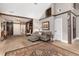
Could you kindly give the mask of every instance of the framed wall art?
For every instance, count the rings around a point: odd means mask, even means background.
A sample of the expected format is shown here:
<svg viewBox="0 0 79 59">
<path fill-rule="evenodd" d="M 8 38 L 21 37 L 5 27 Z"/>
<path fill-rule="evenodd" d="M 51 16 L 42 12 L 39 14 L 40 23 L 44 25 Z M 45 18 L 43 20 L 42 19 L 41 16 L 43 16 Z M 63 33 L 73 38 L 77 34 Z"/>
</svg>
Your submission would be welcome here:
<svg viewBox="0 0 79 59">
<path fill-rule="evenodd" d="M 42 29 L 45 30 L 49 30 L 49 21 L 44 21 L 46 22 L 42 22 Z"/>
</svg>

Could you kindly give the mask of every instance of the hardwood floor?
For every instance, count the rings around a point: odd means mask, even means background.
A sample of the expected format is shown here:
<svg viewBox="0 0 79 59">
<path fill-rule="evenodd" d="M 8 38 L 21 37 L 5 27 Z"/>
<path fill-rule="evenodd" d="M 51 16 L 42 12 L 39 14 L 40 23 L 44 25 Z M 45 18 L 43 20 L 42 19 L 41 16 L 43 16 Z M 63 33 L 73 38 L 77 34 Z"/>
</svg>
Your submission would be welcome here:
<svg viewBox="0 0 79 59">
<path fill-rule="evenodd" d="M 28 41 L 26 36 L 12 36 L 14 37 L 9 37 L 9 38 L 3 41 L 0 41 L 0 55 L 4 55 L 5 53 L 5 52 L 13 50 L 24 47 L 28 46 L 39 43 L 40 42 L 35 42 L 35 43 Z"/>
<path fill-rule="evenodd" d="M 51 42 L 41 42 L 27 47 L 23 47 L 23 48 L 10 51 L 6 52 L 5 55 L 6 56 L 79 56 L 79 51 L 78 53 L 79 50 L 74 50 L 76 49 L 72 47 L 66 43 L 66 44 L 62 42 L 54 41 L 53 43 Z"/>
<path fill-rule="evenodd" d="M 32 42 L 28 41 L 26 36 L 13 36 L 11 37 L 10 37 L 7 39 L 3 41 L 0 41 L 0 54 L 1 56 L 5 55 L 5 52 L 18 49 L 24 47 L 30 46 L 34 44 L 40 43 L 40 41 L 36 42 Z M 72 52 L 79 54 L 79 40 L 76 40 L 72 43 L 74 44 L 68 44 L 63 42 L 57 41 L 52 42 L 52 44 L 56 45 L 57 46 Z"/>
<path fill-rule="evenodd" d="M 79 40 L 75 40 L 72 44 L 68 44 L 63 42 L 57 41 L 53 41 L 55 42 L 51 43 L 57 46 L 61 47 L 69 51 L 79 54 Z"/>
</svg>

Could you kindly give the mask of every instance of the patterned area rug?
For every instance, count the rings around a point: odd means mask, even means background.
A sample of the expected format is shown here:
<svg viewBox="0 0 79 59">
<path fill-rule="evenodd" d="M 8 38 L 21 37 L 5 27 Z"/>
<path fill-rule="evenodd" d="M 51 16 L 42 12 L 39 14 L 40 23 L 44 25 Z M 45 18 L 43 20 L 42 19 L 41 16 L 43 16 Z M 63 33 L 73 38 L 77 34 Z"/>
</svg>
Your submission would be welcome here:
<svg viewBox="0 0 79 59">
<path fill-rule="evenodd" d="M 55 48 L 53 48 L 52 44 L 50 42 L 46 43 L 47 42 L 43 42 L 36 44 L 26 47 L 18 49 L 11 51 L 5 53 L 6 56 L 48 56 L 57 55 L 57 52 Z"/>
</svg>

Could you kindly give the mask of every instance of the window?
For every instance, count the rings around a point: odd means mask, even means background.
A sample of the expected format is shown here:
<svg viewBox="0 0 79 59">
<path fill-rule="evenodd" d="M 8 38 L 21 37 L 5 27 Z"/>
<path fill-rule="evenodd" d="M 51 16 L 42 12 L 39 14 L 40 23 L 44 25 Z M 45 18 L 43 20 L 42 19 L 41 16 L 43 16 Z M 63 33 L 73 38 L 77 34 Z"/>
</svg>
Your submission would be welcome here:
<svg viewBox="0 0 79 59">
<path fill-rule="evenodd" d="M 79 11 L 79 3 L 73 3 L 73 7 L 74 9 L 78 9 Z"/>
<path fill-rule="evenodd" d="M 76 3 L 73 3 L 73 8 L 76 9 Z"/>
<path fill-rule="evenodd" d="M 46 11 L 46 17 L 52 16 L 51 15 L 51 8 L 48 8 Z"/>
</svg>

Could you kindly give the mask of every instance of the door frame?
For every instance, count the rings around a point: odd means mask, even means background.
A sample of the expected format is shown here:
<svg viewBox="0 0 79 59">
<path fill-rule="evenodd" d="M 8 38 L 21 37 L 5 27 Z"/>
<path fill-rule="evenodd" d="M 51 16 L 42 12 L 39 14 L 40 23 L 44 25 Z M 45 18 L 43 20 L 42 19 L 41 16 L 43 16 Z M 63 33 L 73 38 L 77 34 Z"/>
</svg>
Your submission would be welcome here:
<svg viewBox="0 0 79 59">
<path fill-rule="evenodd" d="M 68 12 L 69 19 L 68 20 L 68 43 L 71 44 L 72 42 L 71 30 L 71 14 L 72 13 Z"/>
</svg>

